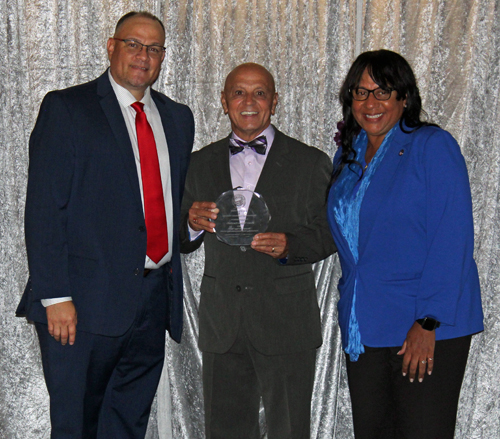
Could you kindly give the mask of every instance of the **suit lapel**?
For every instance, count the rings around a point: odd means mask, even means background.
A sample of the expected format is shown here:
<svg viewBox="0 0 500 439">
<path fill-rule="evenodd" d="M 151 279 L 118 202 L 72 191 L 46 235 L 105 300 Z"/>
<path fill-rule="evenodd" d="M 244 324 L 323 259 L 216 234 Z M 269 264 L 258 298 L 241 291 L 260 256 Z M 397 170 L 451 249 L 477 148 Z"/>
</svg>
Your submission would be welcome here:
<svg viewBox="0 0 500 439">
<path fill-rule="evenodd" d="M 178 198 L 180 193 L 180 159 L 178 150 L 175 146 L 180 144 L 179 139 L 178 132 L 170 110 L 167 106 L 163 97 L 159 93 L 152 89 L 151 90 L 151 96 L 156 105 L 159 112 L 166 138 L 169 156 L 170 168 L 171 186 L 174 214 L 174 219 L 178 216 L 177 209 L 180 205 L 180 201 Z"/>
<path fill-rule="evenodd" d="M 280 175 L 287 167 L 289 147 L 285 136 L 275 128 L 275 137 L 256 186 L 256 193 L 265 188 L 268 192 L 270 188 L 274 187 L 276 183 L 280 181 Z"/>
<path fill-rule="evenodd" d="M 268 231 L 272 231 L 274 226 L 272 211 L 276 212 L 278 207 L 274 199 L 275 196 L 281 195 L 277 189 L 279 186 L 280 181 L 285 181 L 282 174 L 284 171 L 292 169 L 288 166 L 290 149 L 287 139 L 281 132 L 275 128 L 275 135 L 273 143 L 256 186 L 255 192 L 263 195 L 265 201 L 268 205 L 271 212 L 271 220 Z"/>
<path fill-rule="evenodd" d="M 398 130 L 385 156 L 375 174 L 367 190 L 363 200 L 360 212 L 360 232 L 358 244 L 358 260 L 360 260 L 368 242 L 379 213 L 382 206 L 386 206 L 391 193 L 391 189 L 395 183 L 399 175 L 398 170 L 405 159 L 409 156 L 412 136 L 404 133 L 400 130 Z"/>
<path fill-rule="evenodd" d="M 226 137 L 226 138 L 216 142 L 214 150 L 207 164 L 208 169 L 216 171 L 214 172 L 210 172 L 210 177 L 218 195 L 217 197 L 226 191 L 233 189 L 230 171 L 229 156 L 229 152 L 228 145 L 230 136 Z"/>
<path fill-rule="evenodd" d="M 98 78 L 98 94 L 100 98 L 100 105 L 107 119 L 115 138 L 118 154 L 121 159 L 126 170 L 133 195 L 137 200 L 141 200 L 140 190 L 138 182 L 138 178 L 137 169 L 130 139 L 120 106 L 110 83 L 108 75 L 108 70 Z"/>
</svg>

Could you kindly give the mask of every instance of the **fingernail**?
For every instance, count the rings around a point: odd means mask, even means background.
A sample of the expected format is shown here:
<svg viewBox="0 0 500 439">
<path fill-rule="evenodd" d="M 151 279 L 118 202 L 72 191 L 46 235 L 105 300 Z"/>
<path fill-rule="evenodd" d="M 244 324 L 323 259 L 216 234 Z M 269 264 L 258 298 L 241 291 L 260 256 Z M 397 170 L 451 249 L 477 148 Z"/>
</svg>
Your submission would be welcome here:
<svg viewBox="0 0 500 439">
<path fill-rule="evenodd" d="M 428 375 L 432 375 L 432 371 L 430 370 L 428 370 Z"/>
<path fill-rule="evenodd" d="M 402 372 L 402 374 L 405 378 L 406 374 L 407 376 L 406 372 Z"/>
<path fill-rule="evenodd" d="M 419 378 L 419 381 L 420 383 L 423 382 L 423 378 Z"/>
<path fill-rule="evenodd" d="M 412 383 L 415 381 L 413 380 L 415 379 L 411 378 L 408 380 Z"/>
</svg>

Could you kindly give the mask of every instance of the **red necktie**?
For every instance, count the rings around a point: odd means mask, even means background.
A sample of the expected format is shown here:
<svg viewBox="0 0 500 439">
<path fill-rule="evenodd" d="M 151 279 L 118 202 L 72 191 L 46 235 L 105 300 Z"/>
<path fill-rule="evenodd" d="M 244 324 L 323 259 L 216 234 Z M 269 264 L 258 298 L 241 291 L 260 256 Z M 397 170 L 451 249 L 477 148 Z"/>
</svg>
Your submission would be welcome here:
<svg viewBox="0 0 500 439">
<path fill-rule="evenodd" d="M 143 110 L 144 104 L 140 102 L 136 102 L 131 105 L 136 110 L 136 127 L 138 144 L 140 157 L 144 204 L 145 219 L 147 234 L 147 255 L 153 262 L 158 263 L 168 251 L 168 234 L 165 207 L 158 156 L 154 137 L 152 129 Z"/>
</svg>

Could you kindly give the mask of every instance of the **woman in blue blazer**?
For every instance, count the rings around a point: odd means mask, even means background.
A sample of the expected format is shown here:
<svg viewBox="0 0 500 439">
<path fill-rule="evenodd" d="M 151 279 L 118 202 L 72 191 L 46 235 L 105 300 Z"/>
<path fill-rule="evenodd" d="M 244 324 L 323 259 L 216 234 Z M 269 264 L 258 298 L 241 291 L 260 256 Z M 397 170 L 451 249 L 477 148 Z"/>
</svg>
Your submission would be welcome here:
<svg viewBox="0 0 500 439">
<path fill-rule="evenodd" d="M 405 59 L 394 52 L 380 50 L 362 54 L 355 60 L 339 93 L 345 122 L 340 131 L 341 144 L 334 160 L 333 184 L 329 195 L 328 220 L 338 248 L 343 277 L 339 281 L 340 300 L 338 306 L 343 345 L 346 356 L 356 438 L 436 438 L 453 439 L 458 401 L 472 334 L 484 330 L 478 274 L 473 256 L 474 238 L 471 196 L 466 165 L 457 143 L 448 132 L 420 120 L 421 101 L 413 72 Z"/>
</svg>

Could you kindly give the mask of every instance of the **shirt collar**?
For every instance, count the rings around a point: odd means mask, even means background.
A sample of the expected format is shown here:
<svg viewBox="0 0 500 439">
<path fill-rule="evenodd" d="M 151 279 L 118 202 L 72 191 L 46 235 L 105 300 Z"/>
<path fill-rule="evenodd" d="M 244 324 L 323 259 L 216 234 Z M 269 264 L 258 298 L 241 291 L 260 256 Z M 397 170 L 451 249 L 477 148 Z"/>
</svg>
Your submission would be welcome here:
<svg viewBox="0 0 500 439">
<path fill-rule="evenodd" d="M 275 135 L 275 131 L 274 127 L 270 124 L 266 129 L 256 136 L 253 138 L 256 138 L 262 135 L 266 137 L 267 141 L 268 148 L 272 145 Z M 233 132 L 231 134 L 231 138 L 234 138 L 241 141 L 246 142 L 246 141 L 242 139 L 237 135 Z"/>
</svg>

